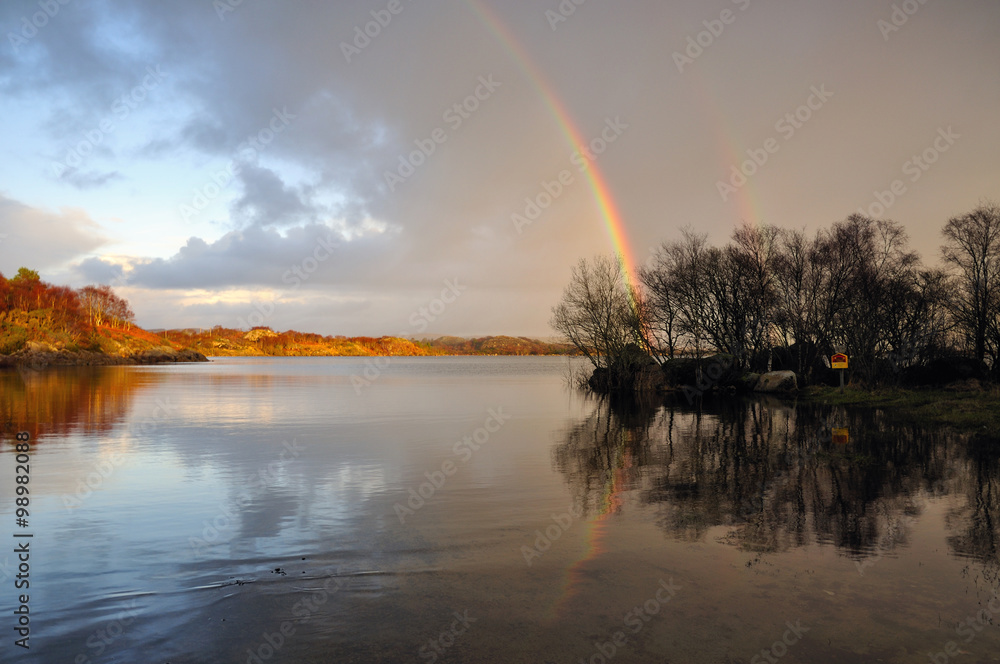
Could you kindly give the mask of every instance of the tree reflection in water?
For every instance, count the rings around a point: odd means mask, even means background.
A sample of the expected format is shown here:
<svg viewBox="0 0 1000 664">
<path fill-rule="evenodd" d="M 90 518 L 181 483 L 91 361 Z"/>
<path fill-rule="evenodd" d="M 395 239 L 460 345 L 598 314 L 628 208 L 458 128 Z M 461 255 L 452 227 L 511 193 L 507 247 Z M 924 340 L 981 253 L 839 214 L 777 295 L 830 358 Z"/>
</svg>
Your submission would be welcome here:
<svg viewBox="0 0 1000 664">
<path fill-rule="evenodd" d="M 620 509 L 627 499 L 656 507 L 658 525 L 671 537 L 692 542 L 705 537 L 711 527 L 728 527 L 723 541 L 758 554 L 780 552 L 815 543 L 831 545 L 860 562 L 907 545 L 911 524 L 929 497 L 964 496 L 964 506 L 948 513 L 949 544 L 954 555 L 972 558 L 995 570 L 998 559 L 1000 440 L 896 421 L 880 410 L 806 406 L 770 399 L 717 399 L 691 405 L 669 397 L 620 398 L 596 400 L 589 415 L 569 429 L 554 450 L 553 463 L 564 476 L 579 503 L 586 505 L 590 513 L 607 514 Z M 834 443 L 832 428 L 848 428 L 849 444 Z"/>
<path fill-rule="evenodd" d="M 138 390 L 162 379 L 162 375 L 155 372 L 137 370 L 133 367 L 97 366 L 93 367 L 51 367 L 40 369 L 25 367 L 0 369 L 0 432 L 28 431 L 34 441 L 45 435 L 65 435 L 75 430 L 99 434 L 108 432 L 125 417 Z"/>
</svg>

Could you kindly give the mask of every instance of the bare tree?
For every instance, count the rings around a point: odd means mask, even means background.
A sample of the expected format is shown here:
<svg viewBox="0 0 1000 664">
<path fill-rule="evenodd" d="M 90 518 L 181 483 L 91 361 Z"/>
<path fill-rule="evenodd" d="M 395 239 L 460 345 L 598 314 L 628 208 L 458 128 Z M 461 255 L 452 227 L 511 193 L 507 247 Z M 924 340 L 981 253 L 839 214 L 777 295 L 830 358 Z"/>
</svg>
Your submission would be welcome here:
<svg viewBox="0 0 1000 664">
<path fill-rule="evenodd" d="M 599 256 L 591 260 L 582 260 L 573 268 L 570 283 L 566 288 L 559 304 L 553 308 L 552 327 L 563 335 L 592 362 L 595 368 L 612 368 L 625 357 L 627 347 L 640 341 L 629 288 L 624 279 L 620 262 L 613 257 Z"/>
<path fill-rule="evenodd" d="M 946 241 L 942 248 L 943 259 L 955 275 L 957 287 L 951 298 L 953 317 L 972 347 L 975 359 L 982 362 L 989 351 L 994 367 L 997 361 L 1000 348 L 989 340 L 997 338 L 997 320 L 1000 310 L 1000 205 L 987 201 L 968 214 L 950 219 L 942 231 Z"/>
<path fill-rule="evenodd" d="M 703 234 L 696 234 L 688 227 L 682 230 L 682 241 L 670 246 L 672 275 L 670 281 L 677 310 L 677 322 L 679 326 L 678 343 L 682 352 L 701 358 L 708 338 L 706 327 L 710 303 L 706 296 L 708 290 L 707 277 L 710 259 L 710 248 L 707 244 L 707 236 Z"/>
<path fill-rule="evenodd" d="M 665 243 L 658 248 L 653 257 L 651 266 L 639 269 L 639 277 L 646 293 L 645 303 L 648 308 L 647 317 L 650 333 L 647 343 L 652 354 L 661 360 L 673 358 L 681 348 L 682 327 L 678 275 L 682 258 L 682 250 L 679 243 Z"/>
<path fill-rule="evenodd" d="M 779 246 L 775 259 L 775 323 L 780 343 L 787 349 L 794 347 L 795 370 L 800 375 L 809 377 L 821 352 L 825 352 L 829 346 L 829 327 L 821 324 L 822 314 L 826 308 L 821 303 L 827 282 L 820 251 L 816 248 L 821 239 L 809 240 L 803 231 L 782 230 L 778 237 Z"/>
<path fill-rule="evenodd" d="M 92 285 L 79 289 L 80 301 L 86 311 L 92 325 L 98 327 L 105 324 L 109 324 L 113 327 L 130 327 L 134 320 L 134 313 L 127 300 L 117 295 L 110 286 L 104 285 L 97 286 Z"/>
</svg>

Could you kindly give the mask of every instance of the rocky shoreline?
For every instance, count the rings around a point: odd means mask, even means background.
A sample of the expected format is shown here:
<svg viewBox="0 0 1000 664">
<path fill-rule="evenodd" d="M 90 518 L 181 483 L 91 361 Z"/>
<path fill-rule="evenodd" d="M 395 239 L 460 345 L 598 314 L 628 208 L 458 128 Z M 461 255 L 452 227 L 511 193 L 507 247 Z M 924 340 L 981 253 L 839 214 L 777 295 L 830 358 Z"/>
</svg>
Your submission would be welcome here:
<svg viewBox="0 0 1000 664">
<path fill-rule="evenodd" d="M 10 355 L 0 355 L 0 367 L 30 367 L 34 368 L 52 366 L 104 366 L 127 365 L 145 365 L 169 363 L 208 362 L 207 356 L 190 349 L 178 349 L 162 346 L 125 355 L 113 355 L 101 352 L 83 350 L 79 351 L 31 349 L 25 349 Z"/>
</svg>

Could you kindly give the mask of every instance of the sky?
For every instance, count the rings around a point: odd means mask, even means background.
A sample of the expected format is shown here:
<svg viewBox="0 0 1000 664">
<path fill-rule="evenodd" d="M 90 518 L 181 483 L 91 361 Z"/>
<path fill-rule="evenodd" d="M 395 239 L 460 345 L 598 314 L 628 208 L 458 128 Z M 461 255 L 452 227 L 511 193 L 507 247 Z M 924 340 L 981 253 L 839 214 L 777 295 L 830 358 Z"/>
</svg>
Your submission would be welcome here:
<svg viewBox="0 0 1000 664">
<path fill-rule="evenodd" d="M 994 0 L 922 0 L 857 2 L 749 0 L 540 0 L 367 0 L 361 1 L 173 0 L 160 3 L 117 0 L 3 0 L 0 13 L 0 271 L 9 277 L 24 265 L 57 284 L 110 283 L 132 303 L 139 324 L 148 329 L 260 325 L 333 335 L 478 336 L 500 334 L 550 337 L 549 319 L 577 260 L 620 252 L 632 267 L 646 262 L 657 245 L 689 227 L 721 245 L 742 222 L 816 231 L 857 212 L 900 222 L 927 265 L 939 265 L 940 232 L 946 221 L 1000 195 L 1000 4 Z"/>
</svg>

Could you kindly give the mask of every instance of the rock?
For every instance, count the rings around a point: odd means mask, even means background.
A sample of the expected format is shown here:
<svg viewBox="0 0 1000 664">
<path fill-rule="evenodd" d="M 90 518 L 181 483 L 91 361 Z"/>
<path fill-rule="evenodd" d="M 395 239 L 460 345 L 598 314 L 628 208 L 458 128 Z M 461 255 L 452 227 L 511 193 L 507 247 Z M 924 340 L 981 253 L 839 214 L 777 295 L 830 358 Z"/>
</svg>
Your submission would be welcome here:
<svg viewBox="0 0 1000 664">
<path fill-rule="evenodd" d="M 244 337 L 246 340 L 254 342 L 258 341 L 263 338 L 273 338 L 279 336 L 278 334 L 269 328 L 255 328 L 246 333 Z"/>
<path fill-rule="evenodd" d="M 787 392 L 793 392 L 797 390 L 797 378 L 794 371 L 774 371 L 766 373 L 760 376 L 753 391 L 766 393 Z"/>
<path fill-rule="evenodd" d="M 719 354 L 699 359 L 693 358 L 677 358 L 669 360 L 664 364 L 663 368 L 666 384 L 675 387 L 692 387 L 701 392 L 705 392 L 720 388 L 729 388 L 737 385 L 740 377 L 740 370 L 734 357 L 727 354 Z"/>
<path fill-rule="evenodd" d="M 589 388 L 598 393 L 661 391 L 666 387 L 663 371 L 655 360 L 635 344 L 629 344 L 612 365 L 606 368 L 596 368 L 588 381 Z"/>
<path fill-rule="evenodd" d="M 660 367 L 654 363 L 643 367 L 636 372 L 633 380 L 634 390 L 638 392 L 652 392 L 661 391 L 666 388 L 666 383 L 664 374 Z"/>
</svg>

